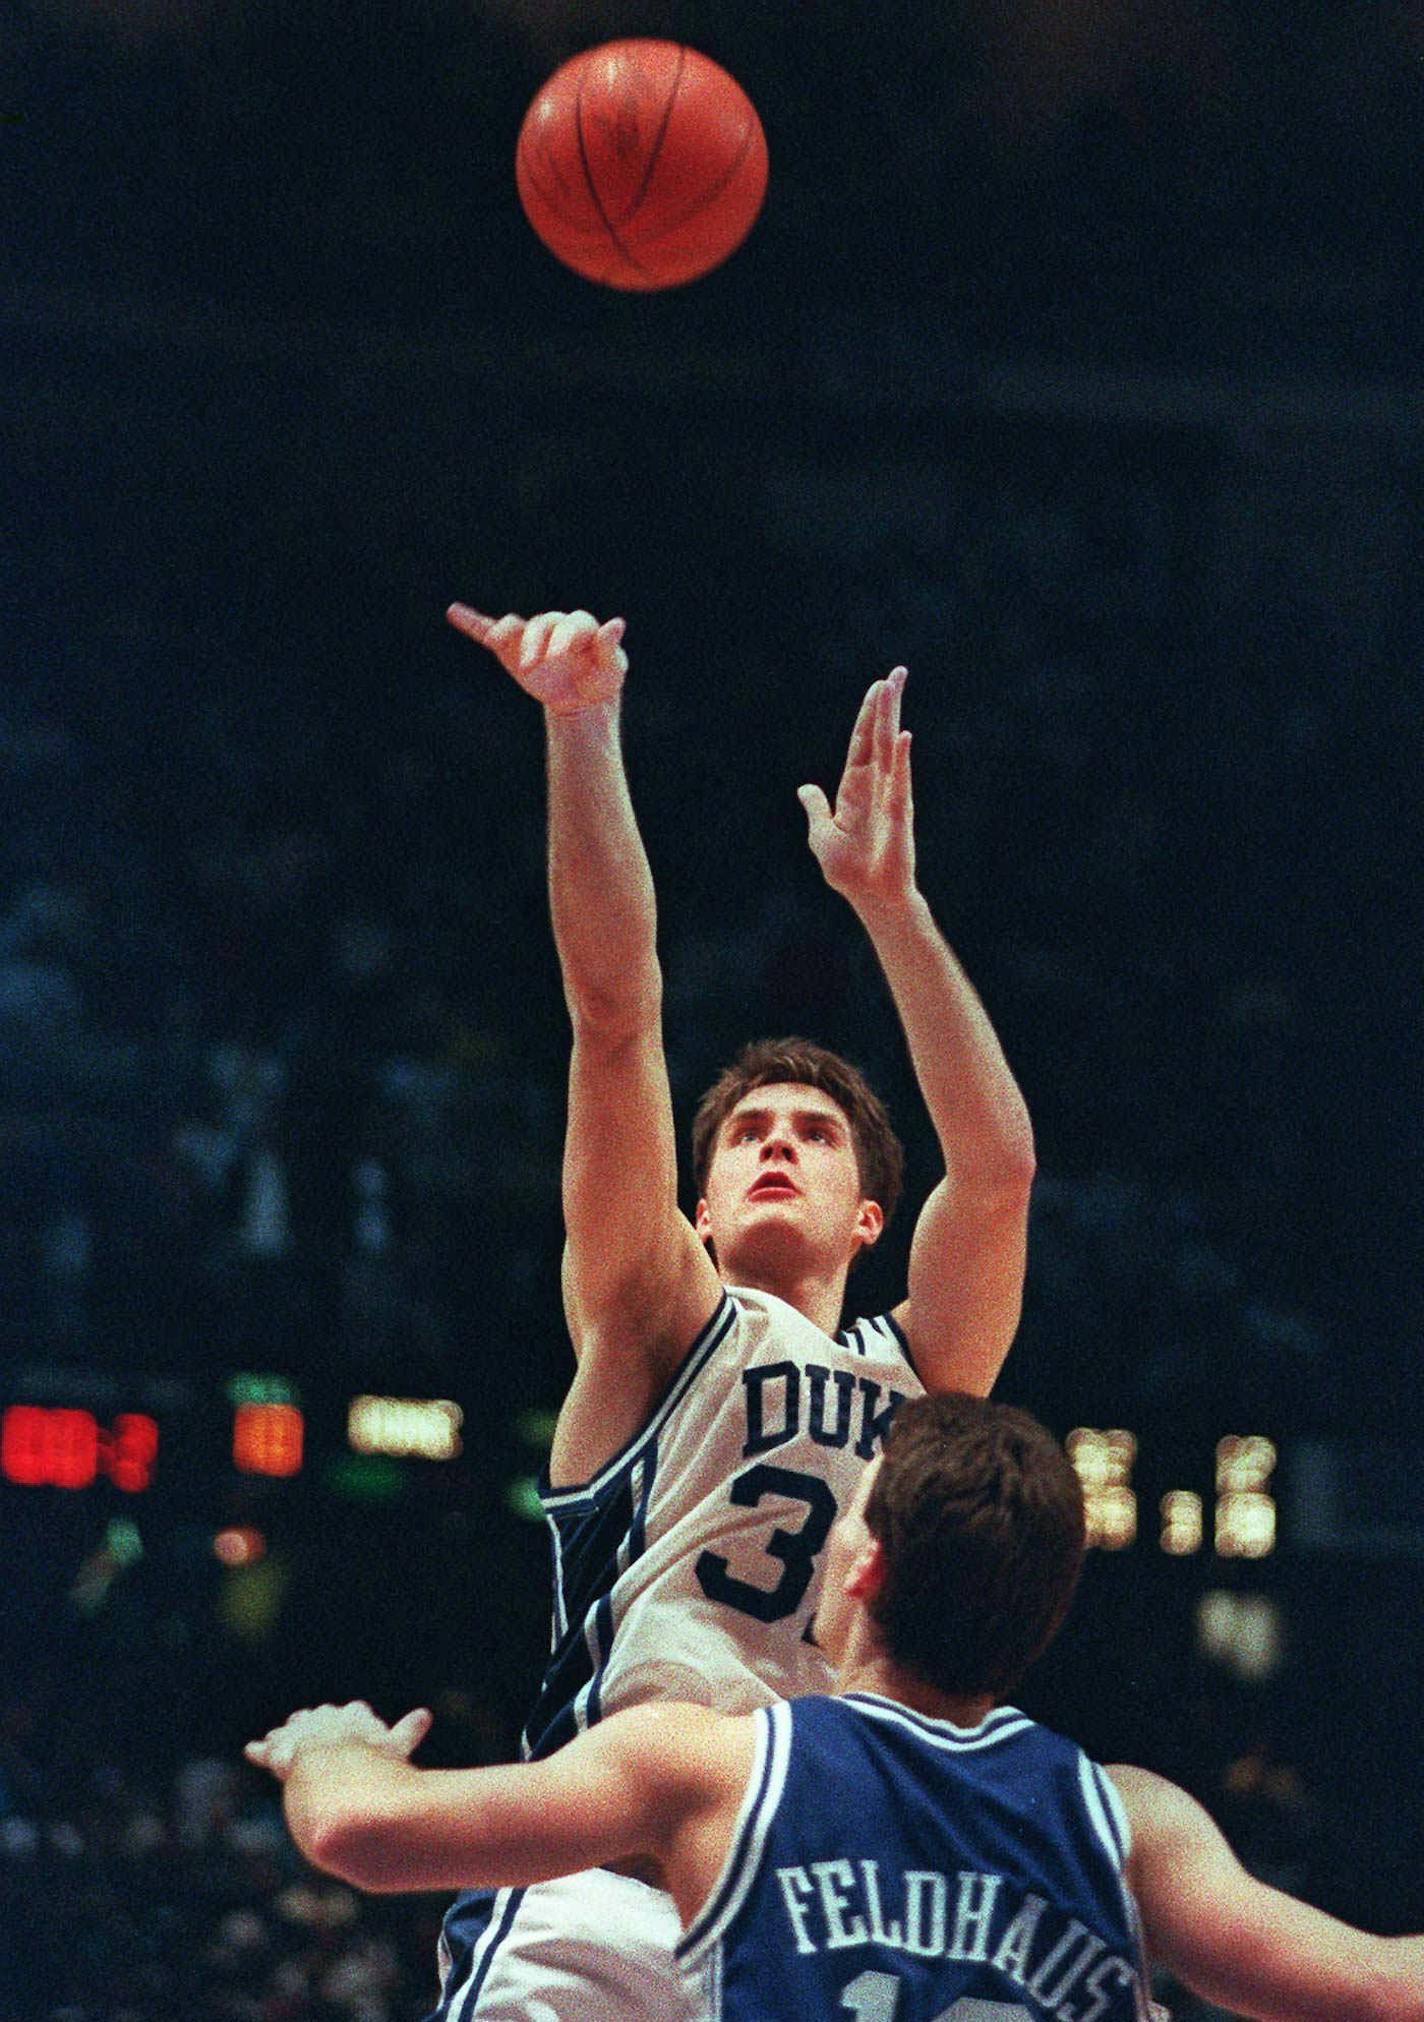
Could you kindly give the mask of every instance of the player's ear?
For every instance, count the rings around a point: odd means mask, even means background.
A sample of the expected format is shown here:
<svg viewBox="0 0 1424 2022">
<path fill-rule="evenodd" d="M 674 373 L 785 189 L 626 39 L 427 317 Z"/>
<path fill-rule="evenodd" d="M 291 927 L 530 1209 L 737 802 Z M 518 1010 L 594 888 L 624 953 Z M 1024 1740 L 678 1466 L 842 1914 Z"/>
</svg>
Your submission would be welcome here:
<svg viewBox="0 0 1424 2022">
<path fill-rule="evenodd" d="M 712 1236 L 712 1228 L 710 1215 L 705 1198 L 699 1198 L 694 1213 L 694 1225 L 695 1233 L 705 1246 L 714 1264 L 716 1263 L 716 1251 Z"/>
<path fill-rule="evenodd" d="M 844 1590 L 848 1596 L 864 1605 L 870 1605 L 883 1588 L 887 1574 L 886 1558 L 881 1540 L 871 1534 L 857 1553 L 845 1577 Z"/>
<path fill-rule="evenodd" d="M 863 1199 L 860 1204 L 856 1226 L 856 1231 L 862 1249 L 870 1249 L 878 1239 L 885 1224 L 885 1214 L 879 1203 L 870 1199 Z"/>
</svg>

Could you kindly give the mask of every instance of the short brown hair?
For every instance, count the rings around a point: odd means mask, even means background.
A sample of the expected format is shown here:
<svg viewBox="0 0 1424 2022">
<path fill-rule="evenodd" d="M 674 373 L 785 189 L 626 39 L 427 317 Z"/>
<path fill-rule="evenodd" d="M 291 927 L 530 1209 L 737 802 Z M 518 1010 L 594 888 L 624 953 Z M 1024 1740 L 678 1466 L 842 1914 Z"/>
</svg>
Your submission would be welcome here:
<svg viewBox="0 0 1424 2022">
<path fill-rule="evenodd" d="M 693 1171 L 699 1197 L 705 1196 L 709 1169 L 722 1123 L 743 1097 L 758 1087 L 783 1083 L 802 1084 L 817 1088 L 838 1103 L 849 1121 L 863 1196 L 878 1202 L 887 1225 L 899 1200 L 903 1182 L 904 1153 L 883 1105 L 857 1067 L 830 1050 L 802 1038 L 758 1040 L 745 1046 L 702 1097 L 695 1115 L 692 1134 Z"/>
<path fill-rule="evenodd" d="M 1058 1440 L 1030 1414 L 1007 1404 L 957 1392 L 909 1400 L 896 1414 L 866 1506 L 866 1524 L 884 1548 L 887 1577 L 868 1608 L 890 1658 L 945 1693 L 1000 1698 L 1017 1684 L 1054 1638 L 1068 1612 L 1083 1563 L 1085 1536 L 1083 1498 L 1078 1476 Z"/>
</svg>

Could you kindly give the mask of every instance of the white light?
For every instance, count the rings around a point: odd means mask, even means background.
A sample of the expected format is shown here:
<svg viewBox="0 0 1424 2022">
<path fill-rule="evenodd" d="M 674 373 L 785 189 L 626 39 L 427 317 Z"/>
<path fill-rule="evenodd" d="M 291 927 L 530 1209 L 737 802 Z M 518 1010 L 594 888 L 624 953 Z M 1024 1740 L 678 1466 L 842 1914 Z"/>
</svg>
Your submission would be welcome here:
<svg viewBox="0 0 1424 2022">
<path fill-rule="evenodd" d="M 1218 1497 L 1216 1509 L 1215 1534 L 1215 1552 L 1222 1557 L 1257 1559 L 1269 1556 L 1274 1549 L 1276 1540 L 1276 1506 L 1273 1498 L 1266 1494 L 1254 1491 L 1230 1492 Z"/>
<path fill-rule="evenodd" d="M 1090 1545 L 1111 1550 L 1125 1549 L 1135 1541 L 1137 1530 L 1137 1501 L 1129 1482 L 1138 1447 L 1134 1434 L 1122 1429 L 1077 1428 L 1067 1436 L 1066 1449 L 1083 1487 L 1087 1540 Z"/>
<path fill-rule="evenodd" d="M 1231 1436 L 1219 1440 L 1216 1449 L 1216 1484 L 1218 1493 L 1265 1491 L 1278 1459 L 1276 1449 L 1270 1440 L 1260 1435 Z"/>
<path fill-rule="evenodd" d="M 1266 1681 L 1280 1666 L 1284 1652 L 1284 1631 L 1279 1609 L 1268 1596 L 1212 1590 L 1202 1596 L 1197 1609 L 1198 1646 L 1204 1655 L 1227 1668 L 1248 1684 Z"/>
<path fill-rule="evenodd" d="M 463 1420 L 463 1409 L 452 1400 L 402 1398 L 362 1395 L 353 1398 L 348 1409 L 347 1433 L 349 1446 L 358 1453 L 413 1457 L 442 1461 L 457 1457 L 463 1446 L 458 1432 Z"/>
<path fill-rule="evenodd" d="M 1161 1523 L 1160 1546 L 1165 1553 L 1175 1556 L 1187 1556 L 1200 1551 L 1203 1541 L 1203 1514 L 1201 1497 L 1194 1492 L 1186 1490 L 1172 1490 L 1163 1495 L 1160 1504 Z"/>
</svg>

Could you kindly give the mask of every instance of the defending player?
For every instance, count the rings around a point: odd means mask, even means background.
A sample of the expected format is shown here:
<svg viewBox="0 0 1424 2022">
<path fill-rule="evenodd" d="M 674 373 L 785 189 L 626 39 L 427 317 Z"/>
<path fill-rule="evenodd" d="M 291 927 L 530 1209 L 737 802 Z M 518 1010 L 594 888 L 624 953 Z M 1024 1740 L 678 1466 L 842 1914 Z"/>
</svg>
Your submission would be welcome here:
<svg viewBox="0 0 1424 2022">
<path fill-rule="evenodd" d="M 671 1892 L 685 1929 L 677 1948 L 688 1992 L 704 2022 L 798 2022 L 846 2014 L 870 2022 L 1141 2022 L 1150 2011 L 1140 1929 L 1150 1958 L 1207 1999 L 1262 2022 L 1420 2022 L 1424 2015 L 1424 1939 L 1374 1939 L 1258 1882 L 1241 1868 L 1207 1814 L 1182 1791 L 1141 1770 L 1097 1767 L 1073 1745 L 1001 1701 L 1055 1635 L 1071 1601 L 1083 1551 L 1082 1493 L 1061 1447 L 1028 1415 L 997 1402 L 947 1395 L 907 1404 L 831 1539 L 817 1634 L 836 1664 L 842 1697 L 814 1696 L 733 1718 L 693 1706 L 637 1708 L 611 1717 L 547 1762 L 472 1771 L 418 1771 L 406 1759 L 430 1724 L 422 1709 L 388 1730 L 365 1704 L 301 1712 L 247 1751 L 283 1781 L 286 1818 L 307 1858 L 367 1890 L 433 1888 L 476 1877 L 513 1885 L 596 1860 L 632 1865 Z"/>
<path fill-rule="evenodd" d="M 930 1389 L 989 1390 L 1018 1324 L 1033 1155 L 1027 1112 L 985 1015 L 916 886 L 908 733 L 899 728 L 904 669 L 871 686 L 859 713 L 833 811 L 818 788 L 802 788 L 812 852 L 869 934 L 891 990 L 946 1167 L 913 1233 L 906 1298 L 892 1313 L 841 1328 L 841 1306 L 852 1263 L 880 1234 L 899 1188 L 901 1153 L 879 1102 L 853 1067 L 805 1041 L 751 1048 L 707 1096 L 696 1125 L 696 1225 L 680 1213 L 651 874 L 632 810 L 619 747 L 624 625 L 579 612 L 494 620 L 455 605 L 451 622 L 490 651 L 546 713 L 550 902 L 572 1035 L 564 1173 L 564 1301 L 577 1369 L 558 1421 L 543 1496 L 555 1539 L 554 1647 L 524 1745 L 541 1756 L 622 1706 L 682 1698 L 735 1712 L 827 1684 L 826 1664 L 807 1639 L 825 1541 L 902 1398 Z M 460 2021 L 673 2022 L 684 2012 L 671 1959 L 679 1928 L 668 1899 L 634 1881 L 598 1872 L 539 1890 L 464 1898 L 445 1921 L 441 2014 Z"/>
</svg>

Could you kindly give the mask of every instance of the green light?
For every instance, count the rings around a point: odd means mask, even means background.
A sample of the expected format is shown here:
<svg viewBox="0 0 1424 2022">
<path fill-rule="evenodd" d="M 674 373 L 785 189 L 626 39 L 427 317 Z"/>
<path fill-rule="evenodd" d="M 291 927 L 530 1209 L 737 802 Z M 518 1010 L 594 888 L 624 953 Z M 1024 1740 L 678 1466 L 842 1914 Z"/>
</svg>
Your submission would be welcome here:
<svg viewBox="0 0 1424 2022">
<path fill-rule="evenodd" d="M 519 1437 L 525 1444 L 545 1451 L 552 1445 L 557 1419 L 557 1412 L 552 1409 L 529 1408 L 519 1413 L 514 1421 Z"/>
<path fill-rule="evenodd" d="M 298 1405 L 300 1401 L 299 1392 L 290 1380 L 280 1375 L 239 1372 L 229 1378 L 225 1387 L 225 1393 L 229 1403 L 236 1407 L 246 1404 L 277 1404 Z"/>
<path fill-rule="evenodd" d="M 504 1499 L 506 1505 L 516 1516 L 529 1521 L 544 1522 L 544 1511 L 539 1496 L 537 1480 L 532 1476 L 522 1476 L 514 1479 L 506 1487 Z"/>
<path fill-rule="evenodd" d="M 137 1526 L 130 1520 L 116 1517 L 108 1523 L 105 1538 L 105 1549 L 117 1567 L 126 1567 L 138 1562 L 143 1557 L 143 1546 Z"/>
<path fill-rule="evenodd" d="M 406 1479 L 406 1469 L 400 1461 L 383 1455 L 349 1453 L 331 1458 L 322 1469 L 321 1480 L 326 1488 L 351 1500 L 370 1504 L 391 1503 L 403 1495 Z"/>
</svg>

